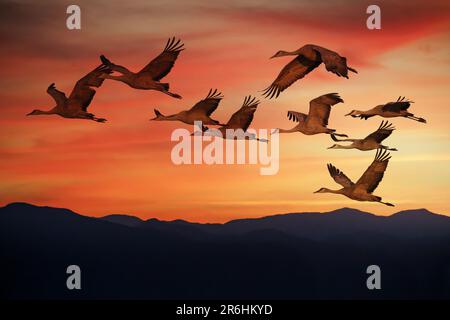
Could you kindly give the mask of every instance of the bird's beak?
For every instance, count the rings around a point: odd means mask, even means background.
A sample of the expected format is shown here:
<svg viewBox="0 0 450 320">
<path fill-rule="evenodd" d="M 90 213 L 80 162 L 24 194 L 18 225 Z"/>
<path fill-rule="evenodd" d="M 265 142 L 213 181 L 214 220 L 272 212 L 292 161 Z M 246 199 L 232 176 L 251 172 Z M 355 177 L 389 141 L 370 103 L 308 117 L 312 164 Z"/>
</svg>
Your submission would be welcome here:
<svg viewBox="0 0 450 320">
<path fill-rule="evenodd" d="M 33 112 L 31 112 L 29 113 L 25 115 L 28 116 L 32 115 Z"/>
<path fill-rule="evenodd" d="M 320 189 L 314 192 L 312 193 L 319 193 Z"/>
<path fill-rule="evenodd" d="M 352 112 L 349 113 L 344 115 L 347 116 L 351 115 Z"/>
<path fill-rule="evenodd" d="M 329 147 L 326 149 L 331 149 L 335 146 L 334 145 Z"/>
<path fill-rule="evenodd" d="M 268 59 L 271 59 L 277 57 L 276 53 L 275 55 L 272 56 Z"/>
</svg>

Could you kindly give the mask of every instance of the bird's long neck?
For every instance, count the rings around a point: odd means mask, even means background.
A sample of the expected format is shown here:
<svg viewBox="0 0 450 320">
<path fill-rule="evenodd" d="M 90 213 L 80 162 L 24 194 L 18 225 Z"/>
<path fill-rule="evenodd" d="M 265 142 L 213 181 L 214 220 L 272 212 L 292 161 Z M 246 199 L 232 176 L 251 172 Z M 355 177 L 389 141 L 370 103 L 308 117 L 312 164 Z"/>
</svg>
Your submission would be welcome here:
<svg viewBox="0 0 450 320">
<path fill-rule="evenodd" d="M 333 148 L 334 149 L 353 149 L 354 147 L 354 145 L 353 144 L 347 145 L 340 145 L 336 144 Z"/>
<path fill-rule="evenodd" d="M 281 51 L 282 53 L 282 55 L 287 56 L 299 55 L 300 54 L 300 50 L 297 50 L 293 51 Z"/>
<path fill-rule="evenodd" d="M 372 110 L 368 110 L 364 111 L 357 110 L 355 111 L 361 115 L 373 115 L 373 111 Z"/>
<path fill-rule="evenodd" d="M 115 80 L 120 81 L 129 84 L 131 81 L 130 77 L 124 74 L 120 75 L 112 75 L 106 74 L 102 76 L 104 77 L 102 78 Z"/>
<path fill-rule="evenodd" d="M 44 110 L 35 110 L 33 113 L 33 115 L 45 115 L 56 114 L 56 108 L 52 108 L 52 109 L 46 111 Z"/>
<path fill-rule="evenodd" d="M 299 131 L 297 129 L 297 127 L 295 127 L 291 129 L 278 129 L 278 133 L 290 133 Z"/>
<path fill-rule="evenodd" d="M 332 190 L 327 188 L 323 188 L 325 189 L 321 192 L 326 193 L 341 194 L 342 194 L 342 189 L 336 190 Z"/>
<path fill-rule="evenodd" d="M 166 115 L 168 116 L 161 115 L 160 118 L 163 120 L 169 121 L 173 121 L 180 120 L 179 114 L 174 114 L 170 115 Z"/>
</svg>

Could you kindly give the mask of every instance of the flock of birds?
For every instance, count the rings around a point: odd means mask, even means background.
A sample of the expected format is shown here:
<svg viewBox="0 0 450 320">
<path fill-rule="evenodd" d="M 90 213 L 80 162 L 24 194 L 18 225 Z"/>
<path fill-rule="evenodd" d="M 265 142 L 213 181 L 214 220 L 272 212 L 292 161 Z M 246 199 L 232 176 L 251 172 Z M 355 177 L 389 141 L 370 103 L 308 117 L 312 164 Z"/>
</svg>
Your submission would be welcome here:
<svg viewBox="0 0 450 320">
<path fill-rule="evenodd" d="M 295 127 L 288 129 L 276 129 L 275 132 L 282 133 L 300 132 L 306 135 L 329 134 L 335 142 L 352 142 L 348 145 L 335 144 L 327 149 L 358 149 L 363 151 L 377 150 L 374 160 L 356 183 L 352 182 L 344 173 L 331 164 L 327 164 L 330 175 L 342 188 L 338 190 L 322 188 L 314 193 L 331 193 L 344 195 L 353 200 L 378 202 L 390 206 L 394 204 L 383 202 L 381 197 L 373 195 L 383 176 L 391 157 L 388 151 L 398 151 L 381 143 L 396 129 L 387 121 L 383 121 L 378 129 L 363 139 L 349 139 L 348 136 L 328 127 L 328 123 L 332 106 L 344 101 L 337 93 L 329 93 L 311 100 L 308 114 L 295 111 L 288 111 L 287 118 L 296 123 Z M 98 88 L 108 79 L 122 82 L 135 89 L 159 91 L 174 98 L 181 99 L 180 95 L 169 91 L 169 84 L 160 82 L 171 70 L 184 46 L 181 41 L 171 37 L 161 53 L 138 72 L 133 72 L 123 66 L 115 64 L 103 55 L 100 56 L 101 64 L 78 81 L 68 97 L 56 88 L 53 82 L 47 89 L 47 93 L 56 101 L 56 106 L 46 111 L 34 110 L 27 115 L 48 115 L 55 114 L 65 118 L 92 120 L 98 122 L 106 122 L 105 118 L 98 118 L 87 110 L 97 91 L 93 87 Z M 315 45 L 308 44 L 295 51 L 279 51 L 272 57 L 295 56 L 295 58 L 284 67 L 272 84 L 263 91 L 263 96 L 269 99 L 276 98 L 295 82 L 304 77 L 323 63 L 327 71 L 348 79 L 348 72 L 358 73 L 355 69 L 347 66 L 346 58 L 331 50 Z M 247 131 L 252 121 L 256 110 L 260 102 L 255 97 L 246 96 L 242 105 L 225 124 L 210 117 L 224 97 L 217 89 L 211 89 L 206 97 L 195 104 L 192 108 L 170 115 L 164 115 L 158 110 L 154 110 L 155 116 L 152 121 L 180 121 L 187 124 L 194 124 L 197 120 L 202 122 L 202 133 L 219 132 L 223 138 L 227 138 L 226 130 L 230 129 Z M 400 96 L 397 101 L 384 104 L 365 111 L 353 110 L 345 115 L 366 120 L 371 117 L 376 116 L 387 118 L 402 117 L 425 123 L 425 119 L 416 116 L 408 111 L 412 102 Z M 254 135 L 246 135 L 244 139 L 253 139 L 267 142 L 267 140 L 259 139 Z M 219 125 L 218 130 L 210 130 L 205 125 Z M 337 139 L 342 136 L 347 139 Z"/>
</svg>

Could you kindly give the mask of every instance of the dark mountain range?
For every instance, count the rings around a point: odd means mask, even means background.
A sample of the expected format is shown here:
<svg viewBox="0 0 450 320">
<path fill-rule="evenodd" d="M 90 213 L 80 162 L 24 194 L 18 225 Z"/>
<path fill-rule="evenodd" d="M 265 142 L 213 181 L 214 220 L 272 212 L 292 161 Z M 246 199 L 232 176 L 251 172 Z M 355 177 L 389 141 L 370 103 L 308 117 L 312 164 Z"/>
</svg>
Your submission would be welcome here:
<svg viewBox="0 0 450 320">
<path fill-rule="evenodd" d="M 201 224 L 177 220 L 169 222 L 152 219 L 145 221 L 135 217 L 123 215 L 111 215 L 101 218 L 86 217 L 65 209 L 35 206 L 23 203 L 13 203 L 0 209 L 0 249 L 2 276 L 2 298 L 10 299 L 244 299 L 450 299 L 450 218 L 430 212 L 424 209 L 403 211 L 388 217 L 379 216 L 353 209 L 345 208 L 326 213 L 292 213 L 253 219 L 241 219 L 222 224 Z M 73 264 L 79 265 L 82 271 L 82 290 L 68 290 L 66 286 L 66 267 Z M 381 267 L 382 290 L 368 290 L 366 286 L 366 267 L 373 264 Z"/>
<path fill-rule="evenodd" d="M 137 217 L 128 215 L 118 214 L 112 214 L 99 218 L 106 221 L 107 221 L 124 225 L 133 227 L 136 226 L 140 225 L 143 221 L 143 220 Z"/>
</svg>

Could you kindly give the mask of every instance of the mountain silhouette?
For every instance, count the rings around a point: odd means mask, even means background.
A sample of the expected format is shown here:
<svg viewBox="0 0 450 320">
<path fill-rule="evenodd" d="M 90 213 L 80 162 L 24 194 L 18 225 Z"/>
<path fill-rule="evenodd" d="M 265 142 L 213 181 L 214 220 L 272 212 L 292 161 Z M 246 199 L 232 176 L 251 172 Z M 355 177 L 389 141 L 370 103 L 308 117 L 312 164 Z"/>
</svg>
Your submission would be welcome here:
<svg viewBox="0 0 450 320">
<path fill-rule="evenodd" d="M 107 221 L 124 225 L 132 227 L 140 225 L 143 221 L 140 218 L 133 216 L 121 214 L 112 214 L 99 218 L 106 221 Z"/>
<path fill-rule="evenodd" d="M 100 218 L 87 217 L 66 209 L 36 206 L 24 203 L 12 203 L 0 209 L 2 288 L 2 297 L 8 299 L 446 299 L 450 298 L 450 218 L 423 209 L 402 211 L 387 217 L 348 208 L 322 213 L 317 212 L 282 214 L 260 218 L 235 220 L 222 224 L 209 224 L 193 223 L 181 220 L 163 221 L 156 219 L 143 220 L 128 215 L 111 215 Z M 82 290 L 68 290 L 66 286 L 66 267 L 74 264 L 80 266 L 82 273 Z M 366 286 L 366 268 L 373 263 L 381 267 L 382 290 L 368 290 Z"/>
</svg>

